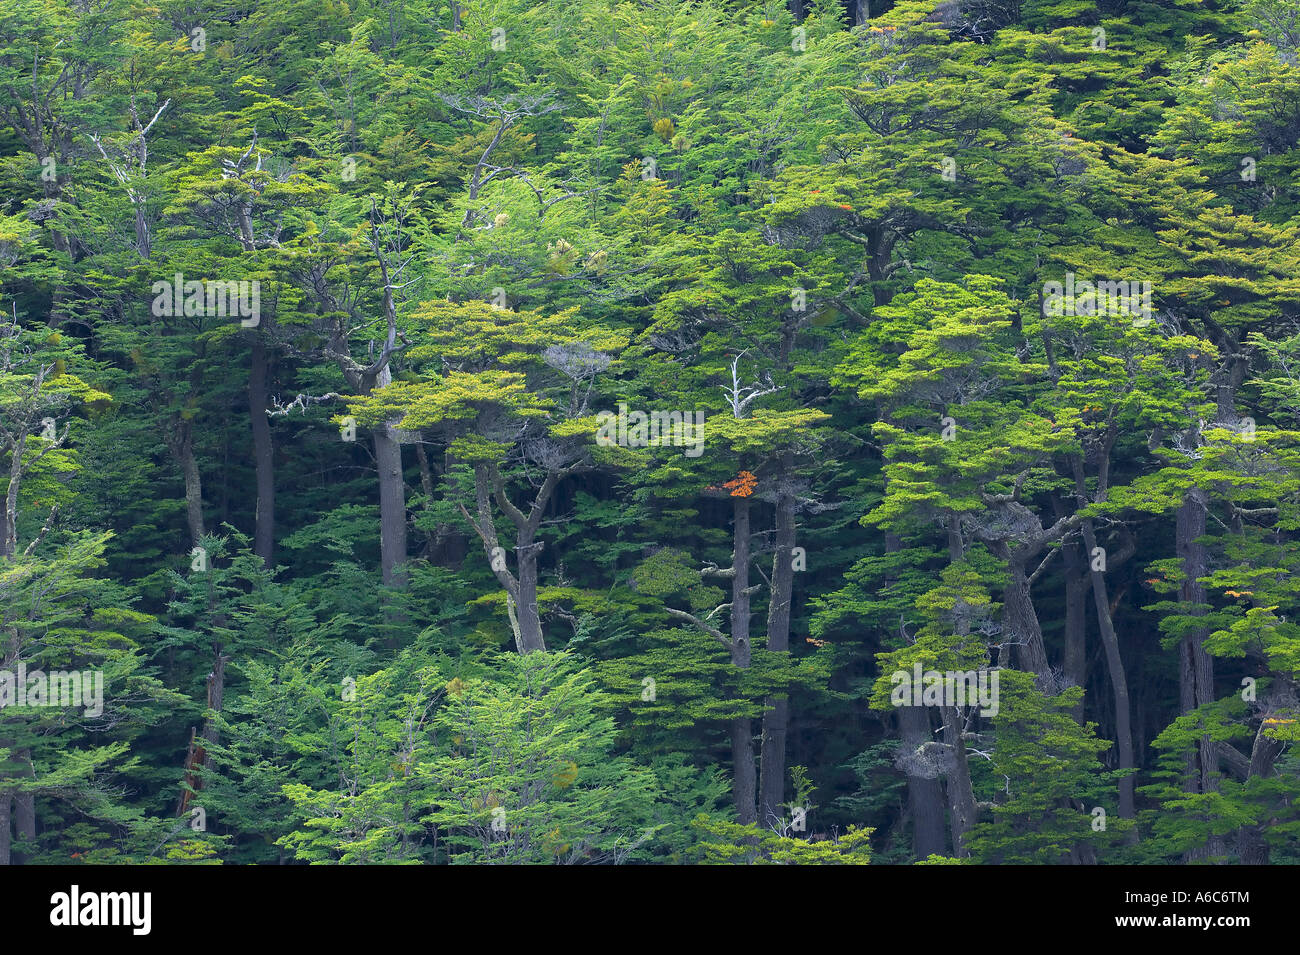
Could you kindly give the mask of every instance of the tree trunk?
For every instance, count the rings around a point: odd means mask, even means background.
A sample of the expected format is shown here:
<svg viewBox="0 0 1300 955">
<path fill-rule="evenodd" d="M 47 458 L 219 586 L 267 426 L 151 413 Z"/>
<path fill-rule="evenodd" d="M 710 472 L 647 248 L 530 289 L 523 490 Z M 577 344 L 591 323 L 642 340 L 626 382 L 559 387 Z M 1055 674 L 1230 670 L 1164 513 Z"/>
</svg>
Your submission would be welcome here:
<svg viewBox="0 0 1300 955">
<path fill-rule="evenodd" d="M 732 597 L 730 616 L 732 664 L 746 670 L 751 664 L 749 571 L 750 549 L 750 503 L 748 498 L 733 498 L 734 530 Z M 750 717 L 738 717 L 732 720 L 730 731 L 733 762 L 733 793 L 738 821 L 742 826 L 757 822 L 755 756 L 751 721 Z"/>
<path fill-rule="evenodd" d="M 1003 554 L 1007 559 L 1009 579 L 1004 594 L 1003 616 L 1004 638 L 1015 642 L 1021 668 L 1036 675 L 1040 689 L 1047 689 L 1051 675 L 1040 623 L 1033 604 L 1024 556 L 1012 555 L 1007 548 L 1002 547 Z"/>
<path fill-rule="evenodd" d="M 538 560 L 544 544 L 531 542 L 517 545 L 518 580 L 516 610 L 518 617 L 520 652 L 525 653 L 546 649 L 543 630 L 537 600 L 538 570 Z"/>
<path fill-rule="evenodd" d="M 198 773 L 199 766 L 210 770 L 212 766 L 211 750 L 219 740 L 219 734 L 213 714 L 222 712 L 224 696 L 224 668 L 230 657 L 224 656 L 219 645 L 215 651 L 214 667 L 207 680 L 207 707 L 210 712 L 205 721 L 201 736 L 197 739 L 193 734 L 186 759 L 185 783 L 195 791 L 202 790 L 202 780 Z M 193 796 L 188 789 L 183 789 L 177 813 L 181 817 L 189 810 Z"/>
<path fill-rule="evenodd" d="M 417 440 L 414 446 L 420 477 L 421 488 L 425 496 L 424 508 L 426 512 L 431 508 L 434 498 L 434 481 L 429 459 L 422 440 Z M 442 527 L 437 530 L 426 528 L 424 532 L 426 552 L 424 556 L 431 562 L 436 561 Z"/>
<path fill-rule="evenodd" d="M 67 156 L 63 150 L 56 159 L 56 177 L 52 180 L 47 180 L 42 176 L 42 188 L 44 197 L 49 200 L 58 201 L 62 196 L 66 175 L 62 170 L 66 168 Z M 75 261 L 70 241 L 63 231 L 51 225 L 49 229 L 55 249 L 66 254 Z M 34 143 L 29 141 L 28 145 L 36 156 L 39 164 L 43 165 L 46 159 L 54 154 L 46 148 L 43 139 Z M 61 286 L 55 297 L 56 305 L 63 294 L 64 290 Z"/>
<path fill-rule="evenodd" d="M 6 787 L 0 787 L 0 866 L 13 865 L 12 844 L 13 801 L 17 790 Z M 20 640 L 17 630 L 13 629 L 9 634 L 9 645 L 0 656 L 0 665 L 7 669 L 17 668 L 19 660 Z M 11 749 L 14 740 L 0 736 L 0 750 L 9 750 L 8 758 L 0 761 L 0 782 L 14 775 L 16 758 Z M 4 720 L 0 720 L 1 728 Z"/>
<path fill-rule="evenodd" d="M 1284 743 L 1264 735 L 1265 726 L 1261 724 L 1253 743 L 1248 779 L 1266 778 L 1272 774 L 1275 761 L 1284 749 Z M 1270 849 L 1263 836 L 1268 823 L 1243 827 L 1239 830 L 1238 841 L 1239 862 L 1244 865 L 1266 865 L 1270 863 Z"/>
<path fill-rule="evenodd" d="M 459 569 L 468 552 L 468 542 L 464 533 L 448 522 L 441 522 L 436 527 L 425 531 L 426 537 L 427 557 L 430 562 L 449 569 Z M 430 460 L 422 441 L 417 441 L 414 446 L 420 473 L 421 486 L 427 500 L 426 511 L 431 509 L 436 496 L 437 484 Z M 442 480 L 448 493 L 448 499 L 454 498 L 457 490 L 454 480 L 451 476 L 451 463 L 449 454 L 443 469 Z"/>
<path fill-rule="evenodd" d="M 781 492 L 776 503 L 775 548 L 771 578 L 771 594 L 768 617 L 768 650 L 788 656 L 793 582 L 793 550 L 796 535 L 795 520 L 795 500 L 792 494 Z M 782 820 L 781 806 L 784 799 L 787 730 L 789 718 L 789 698 L 787 693 L 771 695 L 765 702 L 760 759 L 760 818 L 764 826 Z"/>
<path fill-rule="evenodd" d="M 913 855 L 916 860 L 922 860 L 932 855 L 945 855 L 946 849 L 944 796 L 940 779 L 907 772 L 909 805 L 913 826 Z M 922 745 L 933 742 L 933 734 L 928 711 L 924 706 L 903 706 L 897 708 L 901 741 L 905 753 L 915 753 Z"/>
<path fill-rule="evenodd" d="M 1205 534 L 1207 495 L 1198 488 L 1186 492 L 1176 518 L 1176 553 L 1181 558 L 1184 578 L 1180 585 L 1179 600 L 1194 604 L 1205 604 L 1205 589 L 1198 579 L 1208 574 L 1208 560 L 1204 546 L 1196 540 Z M 1201 629 L 1184 637 L 1179 647 L 1180 713 L 1185 714 L 1199 706 L 1213 701 L 1213 661 L 1202 645 L 1207 630 Z M 1203 736 L 1196 752 L 1188 756 L 1188 782 L 1192 792 L 1209 792 L 1218 790 L 1214 776 L 1218 768 L 1217 753 L 1213 742 Z M 1191 610 L 1194 616 L 1204 615 L 1204 609 Z"/>
<path fill-rule="evenodd" d="M 1180 584 L 1179 600 L 1195 604 L 1205 604 L 1205 590 L 1199 579 L 1208 573 L 1208 560 L 1204 545 L 1197 540 L 1205 534 L 1208 497 L 1201 489 L 1194 488 L 1186 492 L 1176 517 L 1176 553 L 1181 558 L 1184 578 Z M 1179 646 L 1180 713 L 1185 714 L 1199 706 L 1213 701 L 1213 660 L 1204 649 L 1203 642 L 1208 630 L 1201 628 L 1184 637 Z M 1185 790 L 1194 793 L 1217 792 L 1218 754 L 1216 744 L 1207 736 L 1202 736 L 1195 750 L 1187 754 Z M 1214 837 L 1207 846 L 1186 853 L 1187 862 L 1211 855 L 1221 855 L 1227 848 L 1222 838 Z M 1204 610 L 1199 607 L 1190 611 L 1193 616 L 1203 616 Z"/>
<path fill-rule="evenodd" d="M 7 488 L 3 505 L 3 513 L 0 513 L 0 558 L 11 558 L 17 553 L 17 501 L 23 474 L 23 456 L 26 449 L 27 427 L 19 427 L 15 436 L 10 463 Z"/>
<path fill-rule="evenodd" d="M 964 728 L 959 709 L 955 707 L 940 707 L 944 730 L 944 741 L 949 750 L 951 762 L 946 778 L 953 856 L 960 858 L 969 857 L 969 851 L 965 848 L 964 837 L 976 820 L 977 811 L 963 737 Z M 961 533 L 959 516 L 951 514 L 948 524 L 950 561 L 954 564 L 964 559 L 964 541 Z M 953 624 L 958 635 L 969 634 L 970 620 L 969 614 L 957 613 Z"/>
<path fill-rule="evenodd" d="M 28 791 L 14 794 L 14 829 L 20 843 L 27 843 L 26 847 L 20 846 L 21 854 L 18 861 L 27 862 L 30 857 L 32 848 L 37 832 L 37 821 L 35 807 L 35 793 Z M 27 776 L 32 777 L 36 774 L 30 762 L 30 753 L 24 755 Z"/>
<path fill-rule="evenodd" d="M 406 515 L 401 447 L 394 435 L 394 429 L 389 422 L 373 430 L 373 442 L 379 477 L 380 507 L 381 566 L 383 583 L 399 587 L 405 584 L 405 576 L 401 569 L 406 560 Z"/>
<path fill-rule="evenodd" d="M 146 213 L 146 206 L 143 198 L 139 201 L 134 203 L 135 207 L 135 231 L 138 254 L 143 259 L 148 261 L 151 257 L 151 232 Z"/>
<path fill-rule="evenodd" d="M 266 566 L 270 567 L 273 561 L 275 529 L 275 483 L 272 433 L 267 414 L 269 362 L 261 330 L 254 330 L 248 393 L 249 408 L 253 441 L 257 491 L 254 548 L 255 554 L 261 558 Z"/>
<path fill-rule="evenodd" d="M 1087 674 L 1087 647 L 1086 602 L 1088 564 L 1075 541 L 1067 539 L 1062 545 L 1063 572 L 1065 591 L 1064 637 L 1065 641 L 1063 668 L 1067 684 L 1086 688 Z M 1074 718 L 1081 724 L 1084 720 L 1084 704 L 1082 700 L 1074 712 Z"/>
<path fill-rule="evenodd" d="M 945 855 L 946 849 L 944 792 L 939 778 L 925 776 L 912 771 L 913 761 L 909 760 L 903 762 L 908 785 L 909 804 L 913 825 L 913 855 L 918 861 L 934 854 Z M 928 709 L 922 706 L 905 706 L 897 708 L 901 741 L 904 754 L 914 754 L 925 744 L 935 742 Z M 885 535 L 885 553 L 896 553 L 901 550 L 901 540 L 897 534 L 890 532 Z M 891 576 L 886 582 L 887 588 L 897 582 Z"/>
<path fill-rule="evenodd" d="M 12 788 L 0 790 L 0 865 L 21 865 L 29 861 L 30 845 L 36 835 L 35 793 Z M 13 770 L 11 776 L 32 778 L 35 774 L 28 750 L 17 753 L 11 752 L 8 763 Z M 15 848 L 14 841 L 15 835 L 19 843 Z"/>
<path fill-rule="evenodd" d="M 965 845 L 965 836 L 976 821 L 977 811 L 969 769 L 968 759 L 962 735 L 963 725 L 959 708 L 941 707 L 944 729 L 944 742 L 950 748 L 952 763 L 947 775 L 947 785 L 953 853 L 956 858 L 967 858 L 970 854 Z"/>
<path fill-rule="evenodd" d="M 207 753 L 204 763 L 204 768 L 211 768 L 211 747 L 219 741 L 219 734 L 214 715 L 222 712 L 224 697 L 224 674 L 225 664 L 230 658 L 222 654 L 218 647 L 213 670 L 208 679 L 208 707 L 211 712 L 204 724 L 203 738 L 207 744 Z"/>
<path fill-rule="evenodd" d="M 11 850 L 12 838 L 11 834 L 12 800 L 11 790 L 5 789 L 0 789 L 0 866 L 8 866 L 12 864 Z"/>
<path fill-rule="evenodd" d="M 535 539 L 549 501 L 560 479 L 560 472 L 549 472 L 535 496 L 528 514 L 524 513 L 509 500 L 499 474 L 493 466 L 479 464 L 475 468 L 475 482 L 477 521 L 462 508 L 462 512 L 479 535 L 491 568 L 507 595 L 507 610 L 520 654 L 546 649 L 542 624 L 537 600 L 538 560 L 545 544 Z M 492 513 L 492 498 L 516 527 L 516 545 L 517 577 L 506 567 L 504 557 L 505 549 L 499 544 Z"/>
<path fill-rule="evenodd" d="M 1104 573 L 1090 562 L 1090 580 L 1113 696 L 1116 724 L 1116 738 L 1120 769 L 1131 769 L 1135 767 L 1131 721 L 1131 707 L 1125 671 L 1119 644 L 1113 625 Z M 1122 818 L 1131 819 L 1135 817 L 1134 778 L 1131 774 L 1119 780 L 1119 813 Z M 1080 524 L 1086 554 L 1093 555 L 1097 546 L 1092 520 L 1086 519 Z"/>
<path fill-rule="evenodd" d="M 182 469 L 184 480 L 187 522 L 192 545 L 197 546 L 204 531 L 202 507 L 202 486 L 201 477 L 193 449 L 193 428 L 190 420 L 180 419 L 175 422 L 175 429 L 169 443 L 174 457 Z"/>
</svg>

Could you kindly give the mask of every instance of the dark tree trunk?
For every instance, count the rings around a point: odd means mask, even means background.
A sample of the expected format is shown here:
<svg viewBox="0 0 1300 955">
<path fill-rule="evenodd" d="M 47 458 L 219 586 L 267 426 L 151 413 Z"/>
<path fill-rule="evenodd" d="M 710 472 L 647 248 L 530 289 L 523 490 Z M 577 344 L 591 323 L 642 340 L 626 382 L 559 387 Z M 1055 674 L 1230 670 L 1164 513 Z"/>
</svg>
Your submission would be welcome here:
<svg viewBox="0 0 1300 955">
<path fill-rule="evenodd" d="M 212 766 L 211 748 L 219 742 L 219 733 L 214 715 L 222 712 L 224 699 L 224 668 L 230 657 L 224 655 L 219 644 L 214 654 L 214 667 L 207 677 L 207 707 L 209 711 L 200 737 L 192 736 L 186 759 L 185 783 L 194 791 L 202 790 L 203 783 L 198 771 L 200 767 L 210 770 Z M 177 812 L 177 816 L 183 816 L 190 808 L 194 796 L 189 789 L 183 789 Z"/>
<path fill-rule="evenodd" d="M 969 853 L 965 846 L 965 835 L 976 822 L 977 810 L 963 736 L 964 726 L 958 707 L 940 707 L 944 733 L 944 742 L 949 750 L 950 764 L 946 779 L 951 837 L 954 857 L 967 858 Z M 958 515 L 951 515 L 948 524 L 950 561 L 954 564 L 964 559 L 964 544 Z M 969 634 L 970 616 L 966 613 L 956 613 L 954 621 L 955 632 L 960 635 Z"/>
<path fill-rule="evenodd" d="M 945 808 L 943 787 L 938 777 L 921 775 L 917 770 L 918 762 L 907 757 L 915 753 L 925 744 L 935 742 L 928 709 L 922 706 L 897 707 L 904 760 L 900 761 L 907 778 L 909 807 L 913 825 L 913 854 L 916 859 L 924 859 L 933 854 L 944 855 L 946 851 Z M 898 553 L 901 549 L 901 539 L 893 532 L 885 534 L 885 553 Z M 887 587 L 896 581 L 891 577 L 886 581 Z"/>
<path fill-rule="evenodd" d="M 947 776 L 947 787 L 953 855 L 959 858 L 968 858 L 970 854 L 965 845 L 965 836 L 976 822 L 977 812 L 969 769 L 968 759 L 962 734 L 964 728 L 959 708 L 955 707 L 941 707 L 944 729 L 944 742 L 950 748 L 952 764 Z"/>
<path fill-rule="evenodd" d="M 64 184 L 64 175 L 61 171 L 66 166 L 66 154 L 62 154 L 56 160 L 56 170 L 60 170 L 53 181 L 42 178 L 42 186 L 43 194 L 46 199 L 56 201 L 61 198 Z M 51 241 L 56 249 L 72 257 L 72 249 L 69 239 L 61 229 L 50 226 Z M 40 164 L 44 164 L 45 159 L 53 154 L 41 144 L 35 146 L 33 150 Z"/>
<path fill-rule="evenodd" d="M 1113 626 L 1104 572 L 1093 567 L 1090 560 L 1090 579 L 1113 697 L 1116 726 L 1116 738 L 1120 769 L 1131 769 L 1135 767 L 1131 723 L 1131 707 L 1126 676 L 1118 639 Z M 1119 781 L 1119 813 L 1122 818 L 1135 818 L 1134 779 L 1130 774 Z M 1088 519 L 1080 523 L 1086 554 L 1093 554 L 1097 545 L 1092 521 Z"/>
<path fill-rule="evenodd" d="M 35 794 L 14 788 L 0 791 L 0 809 L 7 818 L 0 823 L 0 865 L 21 865 L 29 861 L 31 843 L 36 837 Z M 28 751 L 10 754 L 9 764 L 12 770 L 11 776 L 32 778 L 35 774 Z M 12 843 L 16 836 L 18 846 Z"/>
<path fill-rule="evenodd" d="M 14 829 L 20 843 L 27 843 L 26 847 L 20 845 L 21 855 L 17 861 L 24 863 L 28 861 L 37 832 L 37 821 L 35 807 L 35 794 L 29 791 L 16 793 L 14 799 Z M 34 771 L 30 762 L 30 754 L 25 759 L 27 775 L 34 776 Z"/>
<path fill-rule="evenodd" d="M 427 558 L 431 562 L 447 568 L 459 568 L 468 554 L 468 542 L 464 533 L 450 523 L 440 522 L 436 528 L 426 529 Z M 423 442 L 419 441 L 414 445 L 420 471 L 421 487 L 427 499 L 426 509 L 431 508 L 436 495 L 438 483 Z M 451 468 L 449 460 L 443 470 L 443 479 L 450 499 L 454 498 L 456 491 L 453 480 L 450 476 Z"/>
<path fill-rule="evenodd" d="M 431 507 L 434 499 L 434 480 L 428 456 L 422 439 L 415 442 L 415 451 L 420 477 L 421 488 L 425 496 L 425 508 L 426 512 Z M 431 561 L 435 560 L 439 545 L 440 533 L 426 527 L 425 532 L 425 558 Z"/>
<path fill-rule="evenodd" d="M 1261 724 L 1254 741 L 1250 762 L 1248 778 L 1257 779 L 1266 778 L 1272 774 L 1274 765 L 1284 748 L 1284 743 L 1266 736 L 1264 732 L 1265 726 Z M 1270 861 L 1270 848 L 1263 838 L 1267 823 L 1252 826 L 1242 827 L 1238 836 L 1238 848 L 1240 863 L 1244 865 L 1267 865 Z"/>
<path fill-rule="evenodd" d="M 546 649 L 544 635 L 537 600 L 538 572 L 538 559 L 543 548 L 542 543 L 520 542 L 515 551 L 518 565 L 518 583 L 516 599 L 516 609 L 519 631 L 519 652 L 526 653 Z"/>
<path fill-rule="evenodd" d="M 1207 496 L 1200 489 L 1193 489 L 1186 494 L 1176 517 L 1176 552 L 1181 559 L 1184 578 L 1180 585 L 1179 600 L 1194 604 L 1205 604 L 1205 588 L 1198 579 L 1208 574 L 1208 560 L 1204 546 L 1196 540 L 1205 534 Z M 1180 712 L 1184 714 L 1214 700 L 1212 659 L 1202 646 L 1207 631 L 1199 629 L 1183 638 L 1179 647 Z M 1188 782 L 1191 793 L 1216 791 L 1217 755 L 1213 742 L 1207 737 L 1203 737 L 1196 752 L 1188 756 Z M 1190 611 L 1196 616 L 1203 615 L 1204 609 Z"/>
<path fill-rule="evenodd" d="M 793 581 L 793 548 L 795 544 L 795 498 L 791 493 L 781 492 L 776 503 L 775 548 L 771 579 L 771 595 L 768 617 L 768 651 L 788 655 Z M 782 818 L 781 805 L 784 800 L 786 743 L 789 715 L 789 694 L 775 694 L 766 700 L 762 736 L 760 760 L 760 819 L 763 825 L 769 825 Z M 789 454 L 785 463 L 789 466 Z"/>
<path fill-rule="evenodd" d="M 1179 600 L 1195 604 L 1205 604 L 1205 589 L 1199 579 L 1208 573 L 1208 558 L 1203 544 L 1197 540 L 1205 534 L 1208 497 L 1201 489 L 1193 488 L 1185 494 L 1176 516 L 1176 553 L 1181 558 L 1184 578 L 1180 584 Z M 1213 661 L 1202 645 L 1208 630 L 1199 628 L 1184 637 L 1179 645 L 1180 713 L 1185 714 L 1200 706 L 1213 701 Z M 1218 753 L 1216 745 L 1208 736 L 1203 736 L 1187 758 L 1185 787 L 1187 792 L 1206 793 L 1217 791 Z M 1186 853 L 1187 862 L 1211 855 L 1220 855 L 1227 850 L 1222 838 L 1214 837 L 1207 846 Z M 1199 607 L 1190 611 L 1193 616 L 1203 616 L 1204 610 Z"/>
<path fill-rule="evenodd" d="M 10 789 L 0 789 L 0 866 L 8 866 L 12 864 L 11 846 L 12 842 L 12 795 Z"/>
<path fill-rule="evenodd" d="M 15 862 L 12 849 L 13 833 L 13 804 L 18 790 L 0 785 L 0 866 L 8 866 Z M 0 749 L 10 750 L 8 758 L 0 762 L 0 783 L 15 775 L 17 757 L 10 749 L 14 740 L 0 736 Z M 15 668 L 19 661 L 19 637 L 16 630 L 11 630 L 10 634 L 9 645 L 0 656 L 0 665 L 7 669 Z"/>
<path fill-rule="evenodd" d="M 1086 687 L 1087 675 L 1086 663 L 1087 647 L 1086 598 L 1088 587 L 1088 565 L 1076 541 L 1067 539 L 1062 545 L 1063 572 L 1065 592 L 1064 638 L 1065 642 L 1063 669 L 1067 684 L 1074 686 Z M 1084 717 L 1084 705 L 1082 700 L 1074 712 L 1075 721 L 1083 722 Z"/>
<path fill-rule="evenodd" d="M 907 775 L 909 807 L 913 825 L 913 854 L 915 859 L 922 860 L 932 855 L 945 855 L 946 849 L 944 794 L 938 777 L 928 777 L 908 771 Z M 934 741 L 928 709 L 921 706 L 903 706 L 897 708 L 902 746 L 905 754 L 915 754 L 923 745 Z M 912 765 L 910 760 L 903 765 Z"/>
<path fill-rule="evenodd" d="M 208 679 L 208 705 L 211 713 L 205 722 L 203 737 L 205 741 L 207 754 L 204 763 L 204 768 L 212 768 L 211 747 L 219 741 L 219 734 L 214 715 L 223 712 L 224 692 L 224 671 L 226 662 L 230 659 L 218 650 L 214 663 L 214 668 Z"/>
<path fill-rule="evenodd" d="M 730 615 L 732 663 L 743 670 L 751 664 L 749 568 L 750 554 L 750 503 L 748 498 L 738 497 L 733 499 L 734 533 L 732 600 Z M 755 759 L 752 723 L 750 717 L 738 717 L 732 720 L 730 731 L 733 761 L 733 792 L 738 822 L 742 825 L 754 824 L 757 820 Z"/>
<path fill-rule="evenodd" d="M 248 392 L 249 409 L 253 441 L 257 491 L 254 551 L 268 567 L 272 565 L 274 553 L 275 525 L 275 482 L 272 434 L 267 414 L 269 361 L 262 332 L 254 331 Z"/>
</svg>

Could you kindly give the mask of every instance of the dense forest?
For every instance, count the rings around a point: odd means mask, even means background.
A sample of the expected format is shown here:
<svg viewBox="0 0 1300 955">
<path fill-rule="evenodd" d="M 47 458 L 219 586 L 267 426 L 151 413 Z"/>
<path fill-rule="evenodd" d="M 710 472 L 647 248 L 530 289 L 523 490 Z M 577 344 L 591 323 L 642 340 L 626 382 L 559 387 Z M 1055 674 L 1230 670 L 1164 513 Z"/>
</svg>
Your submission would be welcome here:
<svg viewBox="0 0 1300 955">
<path fill-rule="evenodd" d="M 0 0 L 0 864 L 680 864 L 1283 864 L 1300 856 L 1300 0 L 375 0 Z"/>
</svg>

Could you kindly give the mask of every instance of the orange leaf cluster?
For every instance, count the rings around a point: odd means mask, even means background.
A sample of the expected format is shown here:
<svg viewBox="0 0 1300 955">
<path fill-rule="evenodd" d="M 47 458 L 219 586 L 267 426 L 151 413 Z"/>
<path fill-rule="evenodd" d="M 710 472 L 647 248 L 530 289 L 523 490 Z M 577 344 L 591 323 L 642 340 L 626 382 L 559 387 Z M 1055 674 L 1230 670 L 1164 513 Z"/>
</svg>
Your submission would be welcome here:
<svg viewBox="0 0 1300 955">
<path fill-rule="evenodd" d="M 747 497 L 752 495 L 757 484 L 757 479 L 754 474 L 746 470 L 742 470 L 735 479 L 724 483 L 722 487 L 728 489 L 733 497 Z"/>
</svg>

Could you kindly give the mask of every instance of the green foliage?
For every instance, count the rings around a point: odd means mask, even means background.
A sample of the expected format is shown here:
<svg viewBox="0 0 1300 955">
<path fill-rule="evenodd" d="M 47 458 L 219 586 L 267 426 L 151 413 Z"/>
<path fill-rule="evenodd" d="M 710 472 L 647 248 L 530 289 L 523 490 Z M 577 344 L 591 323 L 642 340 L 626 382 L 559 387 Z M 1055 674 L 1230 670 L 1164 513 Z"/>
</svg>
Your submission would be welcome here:
<svg viewBox="0 0 1300 955">
<path fill-rule="evenodd" d="M 103 864 L 761 863 L 765 864 L 1296 863 L 1300 568 L 1300 32 L 1293 0 L 874 4 L 741 2 L 277 0 L 212 4 L 6 0 L 0 21 L 0 677 L 20 667 L 102 674 L 104 712 L 44 702 L 0 706 L 0 861 Z M 917 668 L 999 674 L 997 712 L 965 702 L 898 707 L 896 674 Z M 670 416 L 658 441 L 609 436 L 614 410 Z M 1076 281 L 1136 290 L 1138 309 L 1084 293 L 1066 307 L 1051 290 Z M 217 283 L 257 283 L 257 318 L 216 307 Z M 205 290 L 177 315 L 155 306 L 159 286 L 179 281 Z"/>
<path fill-rule="evenodd" d="M 1110 747 L 1109 741 L 1095 739 L 1095 724 L 1079 725 L 1069 711 L 1083 696 L 1077 687 L 1048 699 L 1034 687 L 1031 675 L 1002 670 L 999 689 L 999 711 L 992 719 L 993 742 L 990 775 L 1005 782 L 993 798 L 990 821 L 974 826 L 969 844 L 975 862 L 993 864 L 1048 864 L 1065 862 L 1085 846 L 1095 849 L 1116 844 L 1134 823 L 1118 817 L 1108 779 L 1097 756 Z"/>
<path fill-rule="evenodd" d="M 869 865 L 871 858 L 869 838 L 873 830 L 850 827 L 846 832 L 831 839 L 816 841 L 782 835 L 753 826 L 741 826 L 730 822 L 699 816 L 693 823 L 708 835 L 709 841 L 702 844 L 705 864 L 842 865 Z"/>
</svg>

